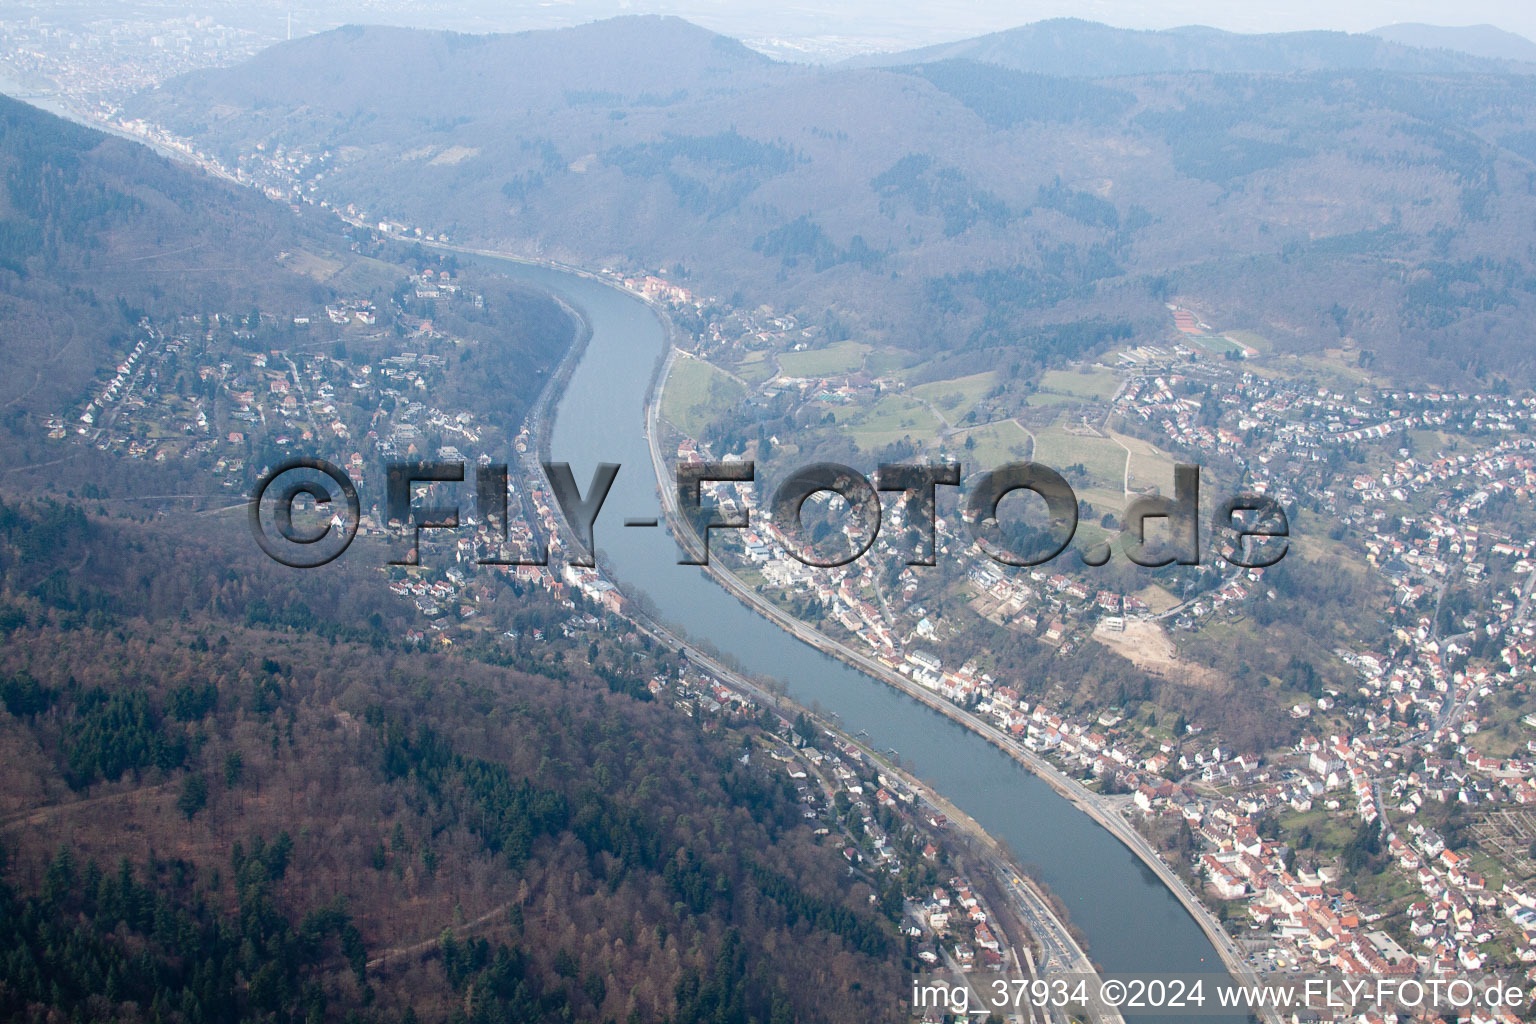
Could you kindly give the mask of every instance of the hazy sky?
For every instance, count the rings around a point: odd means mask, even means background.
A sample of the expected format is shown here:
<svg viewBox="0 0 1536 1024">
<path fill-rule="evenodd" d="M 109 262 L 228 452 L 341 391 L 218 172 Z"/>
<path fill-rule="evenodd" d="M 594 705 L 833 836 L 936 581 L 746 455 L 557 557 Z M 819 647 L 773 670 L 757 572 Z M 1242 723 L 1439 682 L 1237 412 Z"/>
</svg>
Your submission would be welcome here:
<svg viewBox="0 0 1536 1024">
<path fill-rule="evenodd" d="M 1255 3 L 1225 0 L 1026 0 L 1011 3 L 994 0 L 979 0 L 971 3 L 891 4 L 892 10 L 945 10 L 961 17 L 966 11 L 999 24 L 1018 24 L 1050 17 L 1075 16 L 1125 27 L 1156 28 L 1201 24 L 1242 32 L 1265 32 L 1323 28 L 1363 31 L 1398 22 L 1420 22 L 1443 25 L 1466 25 L 1487 23 L 1527 35 L 1536 35 L 1536 4 L 1528 0 L 1466 0 L 1460 3 L 1441 0 L 1300 0 Z M 836 8 L 844 5 L 834 2 L 825 6 Z"/>
</svg>

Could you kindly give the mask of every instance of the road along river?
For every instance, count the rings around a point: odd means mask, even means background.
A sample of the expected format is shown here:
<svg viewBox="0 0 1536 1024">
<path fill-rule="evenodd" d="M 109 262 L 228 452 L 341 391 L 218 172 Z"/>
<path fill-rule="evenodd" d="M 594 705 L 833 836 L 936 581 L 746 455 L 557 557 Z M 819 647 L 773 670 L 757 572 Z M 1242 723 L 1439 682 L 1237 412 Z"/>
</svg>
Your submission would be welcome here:
<svg viewBox="0 0 1536 1024">
<path fill-rule="evenodd" d="M 592 334 L 554 411 L 550 440 L 552 459 L 568 462 L 584 492 L 598 462 L 617 462 L 621 467 L 595 528 L 600 560 L 612 581 L 632 597 L 642 595 L 657 618 L 729 656 L 746 672 L 786 681 L 792 698 L 836 714 L 847 732 L 866 734 L 871 748 L 898 750 L 906 766 L 1012 849 L 1019 861 L 1035 866 L 1087 937 L 1092 957 L 1109 973 L 1213 974 L 1225 971 L 1211 940 L 1161 879 L 1119 839 L 1066 797 L 971 729 L 799 639 L 735 599 L 700 567 L 677 565 L 678 549 L 664 527 L 625 527 L 626 518 L 665 521 L 645 430 L 645 401 L 654 370 L 667 347 L 661 320 L 645 302 L 594 277 L 538 265 L 494 260 L 512 278 L 555 294 L 582 313 Z M 1135 1019 L 1178 1021 L 1188 1017 L 1172 1014 Z"/>
</svg>

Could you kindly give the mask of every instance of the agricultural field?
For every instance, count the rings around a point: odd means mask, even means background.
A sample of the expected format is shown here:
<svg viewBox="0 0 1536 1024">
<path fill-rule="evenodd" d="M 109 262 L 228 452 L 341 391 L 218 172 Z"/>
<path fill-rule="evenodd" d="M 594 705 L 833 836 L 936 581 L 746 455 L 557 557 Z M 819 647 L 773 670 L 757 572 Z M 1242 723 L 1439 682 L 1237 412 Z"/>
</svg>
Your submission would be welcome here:
<svg viewBox="0 0 1536 1024">
<path fill-rule="evenodd" d="M 741 383 L 709 363 L 690 357 L 682 357 L 674 363 L 663 393 L 662 413 L 667 420 L 688 436 L 697 437 L 709 422 L 745 397 L 746 389 Z"/>
<path fill-rule="evenodd" d="M 777 372 L 771 353 L 764 348 L 749 353 L 733 367 L 733 372 L 753 386 L 759 385 L 775 376 Z"/>
<path fill-rule="evenodd" d="M 937 435 L 940 428 L 939 422 L 923 404 L 906 395 L 894 394 L 885 396 L 865 408 L 842 407 L 833 411 L 838 424 L 861 451 L 872 451 L 908 437 L 914 440 L 932 441 Z"/>
<path fill-rule="evenodd" d="M 1083 399 L 1056 392 L 1036 391 L 1028 395 L 1025 399 L 1025 404 L 1032 408 L 1045 408 L 1076 405 L 1083 403 Z"/>
<path fill-rule="evenodd" d="M 1120 385 L 1120 376 L 1107 369 L 1091 369 L 1087 370 L 1051 370 L 1042 375 L 1038 394 L 1030 397 L 1032 404 L 1050 404 L 1046 401 L 1034 401 L 1052 395 L 1063 401 L 1106 401 L 1113 397 Z"/>
<path fill-rule="evenodd" d="M 779 366 L 786 376 L 812 378 L 853 372 L 861 369 L 870 346 L 847 339 L 824 348 L 784 353 L 779 356 Z"/>
<path fill-rule="evenodd" d="M 1142 492 L 1155 486 L 1164 494 L 1173 494 L 1175 460 L 1156 446 L 1145 440 L 1111 431 L 1110 437 L 1129 451 L 1129 472 L 1126 479 L 1126 488 L 1132 493 Z"/>
<path fill-rule="evenodd" d="M 949 448 L 961 460 L 966 473 L 994 469 L 1008 462 L 1030 459 L 1034 445 L 1033 437 L 1015 421 L 1005 420 L 956 432 L 949 438 Z"/>
<path fill-rule="evenodd" d="M 1094 501 L 1085 491 L 1096 491 L 1111 499 L 1112 508 L 1123 507 L 1123 489 L 1127 457 L 1126 450 L 1111 438 L 1070 433 L 1066 428 L 1064 418 L 1060 418 L 1049 427 L 1037 432 L 1033 459 L 1067 476 L 1080 495 Z M 1081 465 L 1086 473 L 1086 481 L 1067 470 L 1076 465 Z"/>
<path fill-rule="evenodd" d="M 908 394 L 929 403 L 949 423 L 956 424 L 965 413 L 976 406 L 995 385 L 998 375 L 994 372 L 987 372 L 959 378 L 930 382 L 909 389 Z"/>
</svg>

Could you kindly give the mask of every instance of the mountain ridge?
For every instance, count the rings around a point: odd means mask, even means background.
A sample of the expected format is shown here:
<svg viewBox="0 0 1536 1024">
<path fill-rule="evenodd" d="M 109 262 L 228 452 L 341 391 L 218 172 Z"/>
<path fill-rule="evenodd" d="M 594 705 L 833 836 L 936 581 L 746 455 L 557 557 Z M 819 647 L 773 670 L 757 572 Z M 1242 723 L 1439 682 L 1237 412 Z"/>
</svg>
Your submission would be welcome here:
<svg viewBox="0 0 1536 1024">
<path fill-rule="evenodd" d="M 676 18 L 637 14 L 570 28 L 479 35 L 374 25 L 350 25 L 272 46 L 249 61 L 251 87 L 233 99 L 304 106 L 305 93 L 321 86 L 340 91 L 338 98 L 351 116 L 361 118 L 370 107 L 396 108 L 418 116 L 452 120 L 448 107 L 467 96 L 485 101 L 483 90 L 491 86 L 504 109 L 561 99 L 567 91 L 631 101 L 644 97 L 663 104 L 683 90 L 709 90 L 710 80 L 733 74 L 753 81 L 787 68 L 734 40 Z M 214 70 L 179 76 L 174 86 L 194 93 L 221 77 Z M 567 77 L 573 67 L 580 68 L 580 90 L 571 81 L 552 89 L 553 81 Z M 689 69 L 687 84 L 679 85 L 678 67 Z M 423 96 L 423 82 L 434 83 L 429 96 Z"/>
<path fill-rule="evenodd" d="M 1424 49 L 1442 49 L 1456 51 L 1491 60 L 1510 60 L 1528 63 L 1536 62 L 1536 43 L 1524 36 L 1489 24 L 1466 26 L 1442 26 L 1417 23 L 1396 23 L 1373 30 L 1368 34 L 1394 42 Z"/>
<path fill-rule="evenodd" d="M 851 58 L 844 67 L 889 67 L 956 58 L 971 59 L 1033 73 L 1092 78 L 1202 71 L 1280 73 L 1334 70 L 1374 70 L 1419 73 L 1536 73 L 1536 65 L 1453 53 L 1428 51 L 1369 34 L 1323 31 L 1241 34 L 1200 25 L 1161 30 L 1122 29 L 1080 19 L 1064 18 L 1037 22 L 968 39 L 893 53 Z"/>
<path fill-rule="evenodd" d="M 188 76 L 134 98 L 127 113 L 168 127 L 293 200 L 321 198 L 483 247 L 639 272 L 664 266 L 698 295 L 734 295 L 810 317 L 833 315 L 873 339 L 912 351 L 1011 348 L 1070 323 L 1104 317 L 1161 338 L 1168 289 L 1303 348 L 1330 345 L 1346 335 L 1420 373 L 1433 353 L 1436 376 L 1475 366 L 1531 369 L 1516 321 L 1536 300 L 1536 268 L 1513 226 L 1536 216 L 1536 195 L 1522 186 L 1536 159 L 1536 76 L 1357 69 L 1284 73 L 1188 72 L 1097 80 L 1032 73 L 966 57 L 881 68 L 814 68 L 739 57 L 703 69 L 654 45 L 673 36 L 726 53 L 717 37 L 660 18 L 642 23 L 650 35 L 614 49 L 623 25 L 527 34 L 508 44 L 529 55 L 517 68 L 469 59 L 434 80 L 399 73 L 450 45 L 432 33 L 391 32 L 398 59 L 351 52 L 345 35 L 284 48 L 293 72 L 278 79 L 261 62 Z M 322 180 L 295 178 L 270 155 L 282 145 L 332 157 Z M 357 98 L 374 87 L 405 98 L 359 117 Z M 549 69 L 530 85 L 526 67 Z M 587 69 L 604 65 L 596 88 Z"/>
</svg>

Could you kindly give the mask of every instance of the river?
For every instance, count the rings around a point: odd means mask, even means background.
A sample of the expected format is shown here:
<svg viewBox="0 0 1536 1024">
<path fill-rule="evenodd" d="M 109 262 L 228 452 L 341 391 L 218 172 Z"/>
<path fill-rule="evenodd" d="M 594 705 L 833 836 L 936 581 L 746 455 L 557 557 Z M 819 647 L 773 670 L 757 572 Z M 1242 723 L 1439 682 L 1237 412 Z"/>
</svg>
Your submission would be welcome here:
<svg viewBox="0 0 1536 1024">
<path fill-rule="evenodd" d="M 510 276 L 559 295 L 585 315 L 593 334 L 556 409 L 551 435 L 552 458 L 569 463 L 583 491 L 598 461 L 622 465 L 596 525 L 595 541 L 611 577 L 627 593 L 643 592 L 664 621 L 732 656 L 747 672 L 785 680 L 794 699 L 835 713 L 849 732 L 865 731 L 873 748 L 898 750 L 906 766 L 1003 841 L 1060 897 L 1088 940 L 1090 955 L 1108 972 L 1224 974 L 1221 959 L 1189 913 L 1137 857 L 1105 829 L 1020 765 L 966 728 L 884 684 L 799 641 L 731 597 L 698 567 L 677 565 L 677 548 L 664 528 L 624 527 L 625 518 L 663 518 L 643 429 L 646 389 L 665 342 L 661 325 L 646 303 L 601 282 L 541 266 L 496 261 Z M 1183 1020 L 1139 1015 L 1136 1020 Z"/>
</svg>

